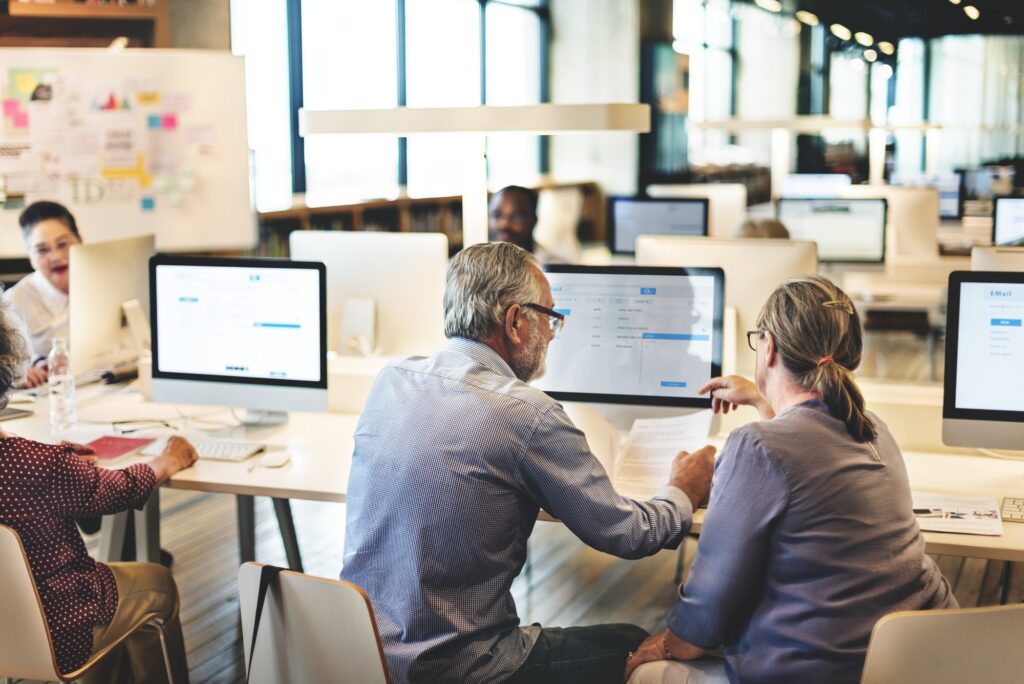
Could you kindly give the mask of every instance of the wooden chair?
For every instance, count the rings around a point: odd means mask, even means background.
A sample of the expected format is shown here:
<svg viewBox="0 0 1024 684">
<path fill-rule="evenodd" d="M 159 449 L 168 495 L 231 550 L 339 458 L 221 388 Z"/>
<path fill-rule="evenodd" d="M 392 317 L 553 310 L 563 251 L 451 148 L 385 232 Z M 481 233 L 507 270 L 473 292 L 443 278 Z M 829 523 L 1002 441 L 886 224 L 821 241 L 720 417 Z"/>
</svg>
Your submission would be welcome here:
<svg viewBox="0 0 1024 684">
<path fill-rule="evenodd" d="M 0 525 L 0 599 L 0 676 L 37 680 L 69 682 L 82 676 L 121 645 L 133 633 L 145 627 L 156 628 L 159 634 L 168 681 L 174 682 L 162 616 L 155 614 L 143 616 L 111 644 L 93 654 L 86 663 L 73 672 L 61 673 L 57 666 L 53 643 L 37 588 L 20 538 L 11 527 Z"/>
<path fill-rule="evenodd" d="M 871 636 L 862 677 L 861 684 L 959 684 L 966 682 L 983 682 L 987 684 L 1018 683 L 1024 678 L 1024 604 L 966 609 L 896 612 L 884 617 L 876 623 Z"/>
<path fill-rule="evenodd" d="M 390 680 L 379 636 L 368 597 L 362 589 L 348 582 L 311 576 L 284 569 L 270 585 L 265 601 L 258 631 L 256 651 L 249 674 L 249 684 L 266 684 L 272 682 L 351 682 L 387 684 Z M 249 663 L 253 628 L 262 564 L 248 562 L 239 568 L 239 586 L 242 632 L 245 660 Z"/>
</svg>

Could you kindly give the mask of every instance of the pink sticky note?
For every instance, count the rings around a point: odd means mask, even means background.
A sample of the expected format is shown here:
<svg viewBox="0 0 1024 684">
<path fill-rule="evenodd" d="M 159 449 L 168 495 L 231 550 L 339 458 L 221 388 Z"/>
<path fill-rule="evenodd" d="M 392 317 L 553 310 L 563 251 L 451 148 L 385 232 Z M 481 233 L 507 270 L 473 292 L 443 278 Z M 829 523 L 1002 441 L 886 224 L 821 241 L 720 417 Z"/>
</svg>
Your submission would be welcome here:
<svg viewBox="0 0 1024 684">
<path fill-rule="evenodd" d="M 172 130 L 176 129 L 177 125 L 177 116 L 174 114 L 165 114 L 162 118 L 162 128 L 165 129 Z"/>
<path fill-rule="evenodd" d="M 19 104 L 18 100 L 14 99 L 4 99 L 3 102 L 3 111 L 4 115 L 8 116 L 12 116 L 19 111 Z"/>
<path fill-rule="evenodd" d="M 19 111 L 13 115 L 13 124 L 15 128 L 27 128 L 29 124 L 29 117 L 27 112 L 21 112 Z"/>
</svg>

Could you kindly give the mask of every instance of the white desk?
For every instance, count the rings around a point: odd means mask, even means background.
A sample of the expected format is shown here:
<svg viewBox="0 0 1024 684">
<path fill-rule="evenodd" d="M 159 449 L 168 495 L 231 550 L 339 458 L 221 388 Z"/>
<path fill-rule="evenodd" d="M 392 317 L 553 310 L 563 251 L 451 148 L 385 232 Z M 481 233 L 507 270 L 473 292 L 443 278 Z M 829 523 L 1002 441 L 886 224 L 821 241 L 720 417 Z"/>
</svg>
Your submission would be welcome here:
<svg viewBox="0 0 1024 684">
<path fill-rule="evenodd" d="M 253 496 L 269 496 L 280 502 L 296 499 L 336 502 L 345 502 L 353 445 L 353 435 L 358 417 L 352 414 L 325 414 L 293 413 L 285 425 L 260 428 L 235 427 L 208 433 L 215 438 L 257 440 L 269 444 L 271 448 L 287 448 L 292 454 L 292 462 L 279 469 L 252 467 L 251 461 L 236 463 L 203 461 L 173 477 L 166 486 L 189 490 L 234 494 L 240 497 L 239 522 L 242 528 L 252 524 L 243 509 Z M 1003 496 L 1021 496 L 1024 491 L 1024 461 L 1001 460 L 980 456 L 909 452 L 905 456 L 912 485 L 917 490 L 992 497 L 1000 504 Z M 231 412 L 213 407 L 180 407 L 144 402 L 137 392 L 105 388 L 88 388 L 78 408 L 81 429 L 102 430 L 104 420 L 109 434 L 109 421 L 142 418 L 181 422 L 180 412 L 210 420 L 230 420 Z M 924 533 L 928 553 L 1024 562 L 1024 523 L 1005 523 L 1002 537 L 931 533 Z M 49 440 L 49 431 L 45 400 L 39 400 L 33 416 L 6 422 L 3 427 L 9 432 L 32 439 Z M 140 546 L 148 560 L 155 560 L 159 550 L 158 509 L 155 496 L 140 519 Z M 693 531 L 699 532 L 704 511 L 696 512 Z M 279 509 L 279 517 L 287 547 L 289 532 Z M 717 436 L 711 442 L 721 447 L 725 437 Z M 243 555 L 255 553 L 243 543 Z M 244 537 L 252 530 L 240 529 Z"/>
</svg>

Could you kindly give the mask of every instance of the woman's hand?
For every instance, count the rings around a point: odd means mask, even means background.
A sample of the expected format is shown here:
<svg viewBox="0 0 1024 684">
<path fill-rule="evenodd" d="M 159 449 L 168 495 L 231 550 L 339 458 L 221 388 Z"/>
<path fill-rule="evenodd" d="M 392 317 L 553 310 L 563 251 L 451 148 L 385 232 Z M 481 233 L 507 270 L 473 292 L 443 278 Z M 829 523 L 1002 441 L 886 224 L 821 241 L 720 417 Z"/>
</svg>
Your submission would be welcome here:
<svg viewBox="0 0 1024 684">
<path fill-rule="evenodd" d="M 713 412 L 726 414 L 740 406 L 751 406 L 757 409 L 764 420 L 771 420 L 775 414 L 769 403 L 752 382 L 742 376 L 733 375 L 714 378 L 698 390 L 699 394 L 711 393 Z"/>
<path fill-rule="evenodd" d="M 48 371 L 45 365 L 31 366 L 27 369 L 24 384 L 25 388 L 30 389 L 44 385 L 48 380 Z"/>
<path fill-rule="evenodd" d="M 626 663 L 623 682 L 628 681 L 631 676 L 637 667 L 646 663 L 669 659 L 665 647 L 665 637 L 668 631 L 662 633 L 650 636 L 642 642 L 635 652 L 631 653 Z"/>
<path fill-rule="evenodd" d="M 59 443 L 64 446 L 68 446 L 72 448 L 75 454 L 93 465 L 97 465 L 98 458 L 94 455 L 95 451 L 92 447 L 65 440 L 63 440 Z"/>
</svg>

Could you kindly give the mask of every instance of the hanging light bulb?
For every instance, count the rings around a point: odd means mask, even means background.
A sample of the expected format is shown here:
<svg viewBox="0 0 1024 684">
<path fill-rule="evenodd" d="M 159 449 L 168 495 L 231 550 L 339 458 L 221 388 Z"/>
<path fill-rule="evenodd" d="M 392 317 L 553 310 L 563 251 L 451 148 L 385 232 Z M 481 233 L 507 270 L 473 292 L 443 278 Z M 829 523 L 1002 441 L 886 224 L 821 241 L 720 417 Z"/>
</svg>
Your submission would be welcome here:
<svg viewBox="0 0 1024 684">
<path fill-rule="evenodd" d="M 878 48 L 883 54 L 892 56 L 895 52 L 895 46 L 891 43 L 887 41 L 879 41 Z"/>
<path fill-rule="evenodd" d="M 969 18 L 973 20 L 977 20 L 980 16 L 980 12 L 976 6 L 970 5 L 965 5 L 963 9 L 965 13 Z"/>
<path fill-rule="evenodd" d="M 854 34 L 855 41 L 863 46 L 867 47 L 871 47 L 874 42 L 873 38 L 870 34 L 863 32 L 858 32 Z"/>
<path fill-rule="evenodd" d="M 869 62 L 875 62 L 878 56 L 876 51 L 870 48 L 865 50 L 863 54 L 865 59 Z"/>
<path fill-rule="evenodd" d="M 808 26 L 817 26 L 819 23 L 819 18 L 814 14 L 808 11 L 802 10 L 798 10 L 795 14 L 796 19 L 800 22 Z"/>
<path fill-rule="evenodd" d="M 841 40 L 846 41 L 850 40 L 852 36 L 851 30 L 841 24 L 834 23 L 830 25 L 830 30 L 835 36 Z"/>
</svg>

